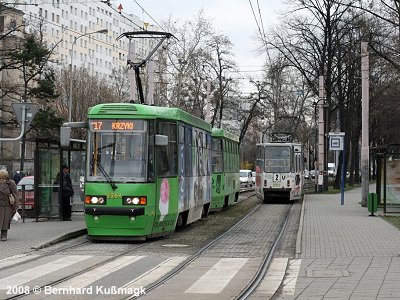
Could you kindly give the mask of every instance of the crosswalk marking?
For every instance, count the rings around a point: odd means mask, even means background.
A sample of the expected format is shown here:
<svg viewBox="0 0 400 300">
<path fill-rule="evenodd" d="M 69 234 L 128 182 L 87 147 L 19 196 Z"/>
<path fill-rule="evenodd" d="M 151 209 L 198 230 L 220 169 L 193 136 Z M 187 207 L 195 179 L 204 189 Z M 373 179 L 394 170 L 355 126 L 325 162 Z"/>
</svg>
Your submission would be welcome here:
<svg viewBox="0 0 400 300">
<path fill-rule="evenodd" d="M 283 282 L 282 295 L 294 295 L 295 293 L 295 286 L 297 281 L 298 275 L 300 268 L 301 263 L 301 259 L 297 259 L 295 260 L 290 260 L 288 269 L 287 274 L 284 279 Z"/>
<path fill-rule="evenodd" d="M 275 258 L 272 262 L 267 271 L 266 275 L 259 286 L 257 287 L 256 291 L 256 295 L 262 294 L 264 296 L 272 296 L 276 292 L 280 285 L 285 275 L 288 258 Z"/>
<path fill-rule="evenodd" d="M 188 257 L 174 257 L 168 259 L 141 275 L 124 285 L 122 288 L 130 288 L 145 287 L 151 283 L 155 282 L 174 268 L 184 261 Z"/>
<path fill-rule="evenodd" d="M 10 286 L 19 286 L 24 284 L 37 278 L 69 266 L 78 262 L 88 259 L 93 256 L 86 256 L 70 255 L 72 256 L 67 256 L 45 264 L 33 268 L 13 275 L 7 277 L 0 280 L 0 289 L 6 289 Z"/>
<path fill-rule="evenodd" d="M 189 293 L 216 294 L 221 292 L 241 268 L 245 265 L 249 258 L 222 258 L 208 271 L 201 277 L 189 288 L 184 293 Z"/>
<path fill-rule="evenodd" d="M 123 256 L 102 266 L 96 268 L 64 282 L 55 286 L 58 288 L 67 287 L 78 288 L 82 288 L 89 285 L 107 275 L 111 273 L 119 270 L 134 262 L 135 262 L 145 257 L 146 256 Z"/>
<path fill-rule="evenodd" d="M 28 260 L 34 259 L 40 256 L 41 255 L 31 255 L 23 254 L 19 254 L 17 255 L 0 260 L 0 269 L 12 265 L 17 265 Z"/>
</svg>

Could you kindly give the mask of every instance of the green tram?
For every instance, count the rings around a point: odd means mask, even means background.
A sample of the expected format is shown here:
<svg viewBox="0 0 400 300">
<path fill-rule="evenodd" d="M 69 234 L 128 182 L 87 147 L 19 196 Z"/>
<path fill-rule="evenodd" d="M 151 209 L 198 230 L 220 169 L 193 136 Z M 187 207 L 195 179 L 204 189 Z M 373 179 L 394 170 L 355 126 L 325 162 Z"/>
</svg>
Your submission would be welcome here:
<svg viewBox="0 0 400 300">
<path fill-rule="evenodd" d="M 111 103 L 97 105 L 89 109 L 88 118 L 89 131 L 87 141 L 87 156 L 85 186 L 85 218 L 89 238 L 100 240 L 125 239 L 141 239 L 168 234 L 180 226 L 194 222 L 209 212 L 211 200 L 211 125 L 202 120 L 176 108 L 166 108 L 127 103 Z"/>
<path fill-rule="evenodd" d="M 238 200 L 240 186 L 239 171 L 240 166 L 239 163 L 239 137 L 222 129 L 213 128 L 212 131 L 212 199 L 210 209 L 210 211 L 219 210 L 234 203 Z"/>
</svg>

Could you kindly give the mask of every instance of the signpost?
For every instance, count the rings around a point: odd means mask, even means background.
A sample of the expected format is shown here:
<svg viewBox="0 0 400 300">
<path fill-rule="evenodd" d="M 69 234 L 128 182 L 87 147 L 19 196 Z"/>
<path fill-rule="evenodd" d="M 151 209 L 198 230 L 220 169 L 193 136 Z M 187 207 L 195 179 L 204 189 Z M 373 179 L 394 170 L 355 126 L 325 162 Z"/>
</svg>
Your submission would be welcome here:
<svg viewBox="0 0 400 300">
<path fill-rule="evenodd" d="M 0 137 L 0 141 L 13 141 L 20 140 L 25 133 L 28 129 L 39 107 L 37 104 L 25 102 L 20 102 L 22 103 L 12 103 L 12 107 L 16 116 L 17 121 L 20 126 L 21 126 L 21 130 L 19 136 L 15 138 L 4 138 Z"/>
<path fill-rule="evenodd" d="M 329 150 L 338 151 L 343 151 L 342 167 L 341 186 L 341 205 L 344 205 L 344 185 L 346 173 L 345 166 L 345 148 L 344 144 L 345 134 L 344 132 L 330 132 L 329 135 Z"/>
</svg>

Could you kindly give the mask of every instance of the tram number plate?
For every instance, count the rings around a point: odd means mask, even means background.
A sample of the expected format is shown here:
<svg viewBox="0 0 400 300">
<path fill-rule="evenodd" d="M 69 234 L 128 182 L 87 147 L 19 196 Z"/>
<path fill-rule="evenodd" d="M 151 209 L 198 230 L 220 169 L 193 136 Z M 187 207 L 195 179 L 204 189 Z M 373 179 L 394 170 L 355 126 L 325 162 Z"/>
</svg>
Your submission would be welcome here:
<svg viewBox="0 0 400 300">
<path fill-rule="evenodd" d="M 276 173 L 278 174 L 273 174 L 273 181 L 276 182 L 284 181 L 286 179 L 286 175 L 284 174 Z"/>
</svg>

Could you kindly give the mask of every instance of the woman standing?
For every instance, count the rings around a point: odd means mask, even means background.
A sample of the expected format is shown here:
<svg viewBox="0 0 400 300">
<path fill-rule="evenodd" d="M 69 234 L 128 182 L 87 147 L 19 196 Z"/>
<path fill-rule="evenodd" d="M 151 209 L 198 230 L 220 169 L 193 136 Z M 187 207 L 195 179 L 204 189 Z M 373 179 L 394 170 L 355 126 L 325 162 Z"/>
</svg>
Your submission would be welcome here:
<svg viewBox="0 0 400 300">
<path fill-rule="evenodd" d="M 0 217 L 1 241 L 7 241 L 7 232 L 10 227 L 11 220 L 17 209 L 19 204 L 16 184 L 14 181 L 9 179 L 9 173 L 5 170 L 0 170 Z M 10 201 L 10 194 L 13 194 L 15 199 L 15 203 L 11 204 Z"/>
</svg>

